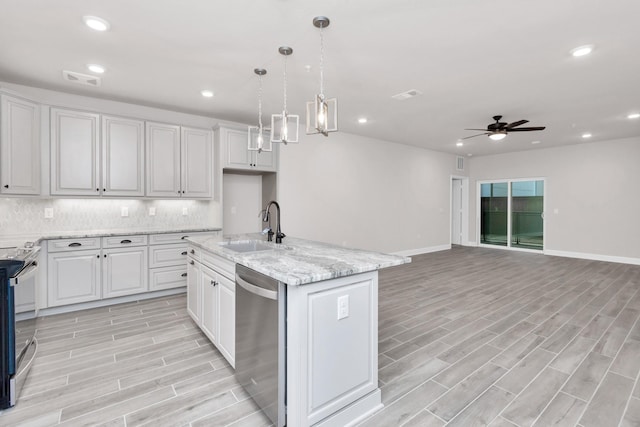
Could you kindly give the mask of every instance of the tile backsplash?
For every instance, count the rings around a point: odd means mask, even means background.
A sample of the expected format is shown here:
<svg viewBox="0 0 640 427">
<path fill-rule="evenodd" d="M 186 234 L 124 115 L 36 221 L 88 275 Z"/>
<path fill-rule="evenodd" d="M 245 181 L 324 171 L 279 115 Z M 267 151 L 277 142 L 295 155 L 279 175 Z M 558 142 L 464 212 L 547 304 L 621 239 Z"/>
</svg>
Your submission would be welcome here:
<svg viewBox="0 0 640 427">
<path fill-rule="evenodd" d="M 173 228 L 222 227 L 221 212 L 219 202 L 195 200 L 141 200 L 111 199 L 42 199 L 20 198 L 0 198 L 0 237 L 25 234 L 47 233 L 61 231 L 74 231 L 140 228 Z M 45 218 L 45 208 L 53 209 L 53 218 Z M 122 217 L 123 207 L 128 211 L 128 216 Z M 149 215 L 150 208 L 155 208 L 155 215 Z"/>
</svg>

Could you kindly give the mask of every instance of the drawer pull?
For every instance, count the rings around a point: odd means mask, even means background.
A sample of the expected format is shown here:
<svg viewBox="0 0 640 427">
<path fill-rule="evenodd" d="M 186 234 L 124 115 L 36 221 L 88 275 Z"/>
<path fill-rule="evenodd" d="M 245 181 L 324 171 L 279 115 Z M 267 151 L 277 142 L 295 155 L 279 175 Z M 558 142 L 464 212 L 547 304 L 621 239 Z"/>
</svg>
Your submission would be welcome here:
<svg viewBox="0 0 640 427">
<path fill-rule="evenodd" d="M 192 259 L 190 262 L 191 265 L 194 265 L 195 263 Z"/>
<path fill-rule="evenodd" d="M 78 247 L 82 245 L 82 244 L 78 242 L 74 242 L 69 244 L 68 243 L 68 247 Z"/>
<path fill-rule="evenodd" d="M 190 252 L 192 253 L 190 254 L 195 254 L 195 250 L 193 249 L 192 248 Z"/>
<path fill-rule="evenodd" d="M 132 241 L 128 239 L 124 239 L 123 241 L 122 239 L 120 243 L 123 244 L 128 244 L 132 243 Z"/>
<path fill-rule="evenodd" d="M 184 235 L 186 236 L 182 236 L 181 239 L 183 240 L 189 237 L 188 235 Z"/>
<path fill-rule="evenodd" d="M 181 277 L 187 277 L 187 273 L 185 273 L 187 272 L 183 273 L 182 272 Z"/>
<path fill-rule="evenodd" d="M 183 251 L 181 254 L 181 255 L 186 256 L 187 255 L 187 251 Z"/>
</svg>

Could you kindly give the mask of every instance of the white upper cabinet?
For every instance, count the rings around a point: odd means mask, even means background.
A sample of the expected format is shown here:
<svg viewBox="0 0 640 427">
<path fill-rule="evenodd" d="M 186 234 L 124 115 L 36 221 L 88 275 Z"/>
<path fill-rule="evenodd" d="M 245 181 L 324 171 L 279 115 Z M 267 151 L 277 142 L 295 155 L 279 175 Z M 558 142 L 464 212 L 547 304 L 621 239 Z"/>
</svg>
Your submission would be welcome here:
<svg viewBox="0 0 640 427">
<path fill-rule="evenodd" d="M 41 166 L 40 157 L 40 108 L 38 104 L 6 95 L 1 95 L 0 112 L 1 116 L 0 155 L 0 194 L 11 194 L 34 195 L 40 194 L 40 170 Z"/>
<path fill-rule="evenodd" d="M 171 197 L 179 197 L 181 191 L 180 184 L 180 127 L 178 126 L 158 123 L 146 122 L 146 129 L 147 187 L 146 196 Z"/>
<path fill-rule="evenodd" d="M 100 195 L 99 164 L 99 115 L 92 113 L 51 108 L 51 195 L 91 195 Z"/>
<path fill-rule="evenodd" d="M 102 116 L 102 189 L 103 195 L 110 196 L 144 196 L 144 121 L 108 116 Z"/>
<path fill-rule="evenodd" d="M 190 128 L 158 123 L 146 122 L 147 154 L 147 196 L 164 197 L 210 198 L 212 194 L 212 134 L 211 130 Z"/>
<path fill-rule="evenodd" d="M 211 198 L 212 194 L 212 132 L 208 130 L 190 128 L 182 127 L 181 140 L 181 166 L 182 172 L 181 189 L 183 197 Z"/>
<path fill-rule="evenodd" d="M 277 162 L 278 158 L 279 144 L 273 144 L 273 151 L 269 152 L 260 152 L 248 150 L 248 134 L 247 130 L 241 130 L 222 127 L 218 129 L 220 143 L 223 154 L 223 168 L 243 170 L 249 170 L 273 172 L 277 171 Z M 269 138 L 268 133 L 265 133 L 265 138 Z"/>
</svg>

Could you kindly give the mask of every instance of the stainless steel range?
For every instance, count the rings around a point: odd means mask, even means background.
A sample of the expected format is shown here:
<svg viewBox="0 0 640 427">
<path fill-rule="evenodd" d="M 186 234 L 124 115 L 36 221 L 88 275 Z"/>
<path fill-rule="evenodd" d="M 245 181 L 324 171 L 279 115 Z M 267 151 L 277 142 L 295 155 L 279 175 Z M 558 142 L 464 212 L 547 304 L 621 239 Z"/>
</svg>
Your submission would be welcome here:
<svg viewBox="0 0 640 427">
<path fill-rule="evenodd" d="M 37 311 L 37 307 L 35 299 L 35 274 L 38 268 L 37 257 L 40 248 L 28 244 L 23 247 L 16 247 L 0 248 L 0 394 L 0 409 L 5 409 L 15 405 L 20 390 L 26 378 L 37 349 L 37 342 L 35 338 Z"/>
</svg>

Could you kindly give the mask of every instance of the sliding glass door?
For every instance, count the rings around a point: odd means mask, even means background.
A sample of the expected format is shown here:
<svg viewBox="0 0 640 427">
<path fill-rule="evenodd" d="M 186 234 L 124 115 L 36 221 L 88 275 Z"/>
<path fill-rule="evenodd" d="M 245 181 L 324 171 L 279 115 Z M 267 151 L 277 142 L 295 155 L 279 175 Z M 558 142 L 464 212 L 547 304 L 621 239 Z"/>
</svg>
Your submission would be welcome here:
<svg viewBox="0 0 640 427">
<path fill-rule="evenodd" d="M 481 245 L 493 245 L 516 248 L 542 250 L 544 241 L 544 180 L 508 180 L 499 182 L 485 182 L 480 184 L 480 233 L 479 240 Z"/>
</svg>

